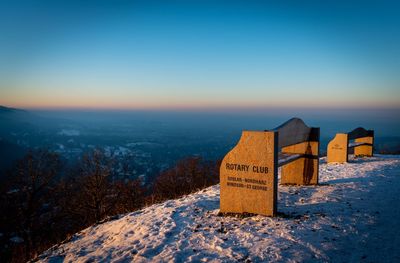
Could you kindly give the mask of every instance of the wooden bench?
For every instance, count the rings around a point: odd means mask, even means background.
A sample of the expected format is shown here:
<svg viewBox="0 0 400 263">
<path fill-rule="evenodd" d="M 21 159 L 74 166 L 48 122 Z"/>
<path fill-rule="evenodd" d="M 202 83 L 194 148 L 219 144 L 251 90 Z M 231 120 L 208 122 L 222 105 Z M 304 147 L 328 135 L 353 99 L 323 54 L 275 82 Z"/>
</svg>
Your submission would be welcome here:
<svg viewBox="0 0 400 263">
<path fill-rule="evenodd" d="M 319 153 L 320 137 L 320 128 L 312 127 L 308 127 L 300 118 L 293 118 L 273 130 L 277 131 L 279 136 L 278 143 L 278 167 L 282 166 L 281 171 L 281 184 L 304 185 L 313 185 L 318 184 L 319 170 L 319 161 L 318 157 Z"/>
<path fill-rule="evenodd" d="M 220 212 L 225 213 L 250 213 L 275 216 L 277 207 L 277 195 L 278 167 L 281 166 L 281 184 L 309 185 L 318 184 L 319 166 L 318 158 L 319 150 L 319 128 L 308 127 L 301 119 L 293 118 L 273 130 L 257 131 L 243 131 L 240 139 L 236 146 L 224 157 L 220 169 Z"/>
<path fill-rule="evenodd" d="M 374 130 L 367 130 L 361 127 L 359 127 L 348 133 L 337 133 L 333 139 L 329 143 L 327 149 L 327 163 L 341 163 L 348 162 L 348 156 L 350 148 L 354 148 L 354 156 L 373 156 Z"/>
</svg>

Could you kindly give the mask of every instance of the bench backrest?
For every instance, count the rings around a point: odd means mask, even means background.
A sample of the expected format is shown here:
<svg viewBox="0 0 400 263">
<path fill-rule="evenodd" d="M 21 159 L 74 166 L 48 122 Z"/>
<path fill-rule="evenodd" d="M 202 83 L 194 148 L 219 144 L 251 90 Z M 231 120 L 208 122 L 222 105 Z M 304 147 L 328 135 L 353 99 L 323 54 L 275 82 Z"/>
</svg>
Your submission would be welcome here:
<svg viewBox="0 0 400 263">
<path fill-rule="evenodd" d="M 355 129 L 348 133 L 348 139 L 351 140 L 352 140 L 365 137 L 373 137 L 374 135 L 374 131 L 372 130 L 367 130 L 361 127 L 359 127 Z"/>
<path fill-rule="evenodd" d="M 293 145 L 304 142 L 313 141 L 319 141 L 319 133 L 320 129 L 313 127 L 308 127 L 304 122 L 304 121 L 299 118 L 292 118 L 281 125 L 272 130 L 277 131 L 279 134 L 278 146 L 279 150 L 287 146 Z"/>
</svg>

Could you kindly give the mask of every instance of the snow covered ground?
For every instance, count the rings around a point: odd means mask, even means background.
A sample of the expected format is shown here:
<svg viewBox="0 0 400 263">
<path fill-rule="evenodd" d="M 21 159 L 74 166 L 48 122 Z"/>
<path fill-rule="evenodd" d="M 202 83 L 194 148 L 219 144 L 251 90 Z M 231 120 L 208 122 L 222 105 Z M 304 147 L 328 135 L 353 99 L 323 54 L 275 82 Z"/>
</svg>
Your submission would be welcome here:
<svg viewBox="0 0 400 263">
<path fill-rule="evenodd" d="M 400 262 L 400 203 L 400 156 L 378 156 L 367 159 L 351 159 L 350 163 L 339 165 L 326 164 L 325 159 L 320 160 L 320 185 L 315 187 L 279 186 L 278 217 L 274 218 L 259 216 L 240 218 L 218 216 L 219 206 L 219 186 L 214 186 L 180 199 L 167 201 L 98 225 L 92 226 L 78 233 L 69 240 L 50 249 L 40 256 L 39 260 L 45 262 L 96 262 L 100 261 L 129 262 L 197 262 L 201 261 L 222 262 L 352 262 Z"/>
</svg>

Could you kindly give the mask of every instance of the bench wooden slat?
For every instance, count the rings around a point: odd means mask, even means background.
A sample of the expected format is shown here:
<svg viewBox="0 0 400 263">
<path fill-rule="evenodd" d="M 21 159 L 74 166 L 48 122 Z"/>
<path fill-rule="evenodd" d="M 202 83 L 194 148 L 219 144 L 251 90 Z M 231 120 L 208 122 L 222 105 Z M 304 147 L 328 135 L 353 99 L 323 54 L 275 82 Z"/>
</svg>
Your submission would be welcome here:
<svg viewBox="0 0 400 263">
<path fill-rule="evenodd" d="M 372 146 L 372 144 L 364 142 L 352 142 L 350 143 L 349 143 L 348 147 L 351 148 L 363 145 L 368 145 Z"/>
<path fill-rule="evenodd" d="M 278 167 L 282 166 L 298 159 L 306 155 L 302 154 L 297 154 L 283 153 L 279 153 L 278 158 Z"/>
</svg>

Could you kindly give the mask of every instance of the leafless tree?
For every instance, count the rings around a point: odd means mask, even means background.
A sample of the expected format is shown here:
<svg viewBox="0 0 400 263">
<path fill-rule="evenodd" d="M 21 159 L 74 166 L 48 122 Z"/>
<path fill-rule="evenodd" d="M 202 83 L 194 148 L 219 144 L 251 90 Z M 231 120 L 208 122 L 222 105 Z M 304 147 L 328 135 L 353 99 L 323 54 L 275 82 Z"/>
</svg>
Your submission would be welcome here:
<svg viewBox="0 0 400 263">
<path fill-rule="evenodd" d="M 139 179 L 134 179 L 136 180 L 132 180 L 121 182 L 115 182 L 114 185 L 120 197 L 118 201 L 115 205 L 115 212 L 116 214 L 129 212 L 134 211 L 143 207 L 144 206 L 145 192 L 143 188 Z"/>
<path fill-rule="evenodd" d="M 71 194 L 70 212 L 74 214 L 79 214 L 83 222 L 91 223 L 100 221 L 112 210 L 114 202 L 118 199 L 117 193 L 111 183 L 112 175 L 112 168 L 115 161 L 110 157 L 106 156 L 103 150 L 99 149 L 92 150 L 93 151 L 83 155 L 82 159 L 77 166 L 76 173 L 73 183 L 73 191 Z"/>
<path fill-rule="evenodd" d="M 47 232 L 49 227 L 46 222 L 53 217 L 53 202 L 52 193 L 54 189 L 56 178 L 60 171 L 61 166 L 61 162 L 58 154 L 45 150 L 37 150 L 33 151 L 29 151 L 24 158 L 19 161 L 13 171 L 11 180 L 7 192 L 3 193 L 3 198 L 4 203 L 7 208 L 7 214 L 9 221 L 5 223 L 9 229 L 14 229 L 17 236 L 20 235 L 22 239 L 22 243 L 25 253 L 25 258 L 21 256 L 20 259 L 26 260 L 35 254 L 36 249 L 42 242 L 43 234 Z"/>
</svg>

